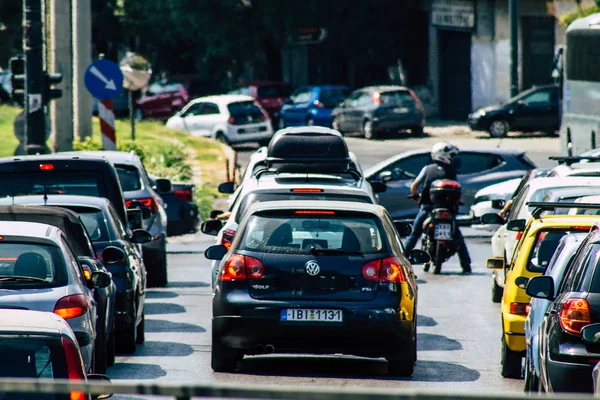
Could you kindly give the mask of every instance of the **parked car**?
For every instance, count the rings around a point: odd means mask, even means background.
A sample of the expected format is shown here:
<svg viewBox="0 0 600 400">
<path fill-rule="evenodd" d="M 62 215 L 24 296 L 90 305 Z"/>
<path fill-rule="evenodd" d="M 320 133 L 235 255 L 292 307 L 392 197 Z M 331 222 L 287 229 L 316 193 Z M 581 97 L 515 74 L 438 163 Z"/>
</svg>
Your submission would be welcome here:
<svg viewBox="0 0 600 400">
<path fill-rule="evenodd" d="M 141 228 L 151 233 L 153 240 L 142 245 L 142 252 L 148 275 L 149 286 L 160 287 L 165 286 L 168 282 L 167 257 L 166 247 L 167 235 L 167 215 L 164 201 L 160 195 L 172 191 L 172 183 L 166 179 L 156 179 L 152 185 L 141 160 L 134 151 L 129 152 L 109 151 L 85 151 L 70 153 L 93 157 L 98 157 L 107 159 L 115 166 L 123 192 L 127 209 L 135 208 L 134 201 L 139 203 L 149 211 L 142 214 L 142 224 Z"/>
<path fill-rule="evenodd" d="M 2 256 L 2 267 L 0 275 L 0 306 L 4 308 L 22 308 L 56 313 L 65 319 L 73 329 L 83 353 L 85 371 L 93 372 L 92 356 L 96 337 L 97 305 L 92 292 L 88 287 L 83 268 L 72 249 L 65 234 L 58 228 L 45 224 L 26 222 L 4 221 L 0 226 Z M 110 286 L 111 278 L 108 274 L 97 272 L 92 279 L 96 286 Z"/>
<path fill-rule="evenodd" d="M 229 92 L 228 94 L 234 94 L 252 96 L 267 112 L 272 122 L 276 120 L 276 115 L 279 111 L 287 98 L 289 97 L 292 91 L 291 85 L 285 82 L 271 81 L 256 81 L 252 82 L 245 82 L 237 84 L 235 89 Z"/>
<path fill-rule="evenodd" d="M 236 95 L 220 95 L 200 98 L 193 100 L 183 109 L 167 121 L 167 126 L 187 133 L 193 136 L 201 136 L 213 138 L 231 144 L 236 144 L 250 142 L 256 142 L 262 145 L 268 144 L 273 134 L 268 115 L 264 109 L 250 96 Z"/>
<path fill-rule="evenodd" d="M 228 250 L 224 245 L 210 246 L 204 254 L 208 259 L 222 260 L 213 297 L 213 312 L 211 365 L 214 372 L 233 372 L 245 354 L 286 353 L 349 354 L 374 358 L 387 358 L 389 375 L 411 376 L 417 357 L 417 343 L 416 324 L 418 289 L 411 262 L 420 263 L 429 261 L 427 253 L 417 250 L 404 255 L 399 234 L 384 207 L 363 203 L 323 201 L 276 201 L 253 204 L 240 223 L 239 232 Z M 367 325 L 369 335 L 380 340 L 364 340 Z M 388 310 L 402 310 L 403 318 Z"/>
<path fill-rule="evenodd" d="M 500 212 L 505 205 L 507 201 L 511 199 L 516 189 L 521 181 L 521 178 L 516 178 L 488 186 L 480 190 L 475 194 L 473 202 L 470 209 L 470 219 L 475 222 L 480 221 L 481 216 L 489 213 Z"/>
<path fill-rule="evenodd" d="M 190 75 L 184 75 L 180 76 L 172 76 L 155 82 L 151 84 L 142 96 L 136 103 L 135 115 L 137 119 L 148 118 L 165 120 L 174 115 L 179 111 L 190 101 L 198 97 L 221 93 L 221 89 L 213 80 L 209 80 L 201 77 Z"/>
<path fill-rule="evenodd" d="M 351 90 L 344 86 L 322 85 L 320 86 L 304 86 L 296 89 L 290 97 L 284 101 L 278 116 L 278 125 L 279 129 L 292 126 L 310 126 L 314 125 L 328 127 L 332 127 L 332 111 L 350 94 Z"/>
<path fill-rule="evenodd" d="M 458 212 L 464 216 L 468 216 L 477 191 L 489 185 L 520 177 L 535 166 L 525 155 L 524 150 L 511 150 L 495 148 L 464 148 L 455 158 L 455 163 L 458 175 L 458 181 L 462 187 L 462 203 Z M 406 197 L 410 194 L 410 185 L 424 167 L 431 163 L 430 149 L 421 149 L 402 153 L 385 160 L 365 171 L 365 178 L 370 182 L 385 182 L 387 187 L 386 191 L 378 194 L 380 204 L 387 208 L 394 219 L 412 219 L 418 213 L 418 203 Z"/>
<path fill-rule="evenodd" d="M 78 381 L 99 381 L 110 383 L 110 379 L 103 375 L 89 374 L 85 371 L 76 335 L 64 319 L 54 313 L 17 309 L 0 309 L 0 358 L 5 361 L 0 364 L 0 378 L 56 379 Z M 17 393 L 1 393 L 2 399 L 9 400 L 41 399 L 64 400 L 68 399 L 91 400 L 110 397 L 110 394 L 96 395 L 87 396 L 79 392 L 71 392 L 71 396 L 66 396 Z"/>
<path fill-rule="evenodd" d="M 160 197 L 163 199 L 167 216 L 167 235 L 170 236 L 196 232 L 201 218 L 198 206 L 194 200 L 195 196 L 195 185 L 191 183 L 176 182 L 172 182 L 172 187 L 170 191 L 160 193 Z M 153 188 L 156 190 L 158 177 L 148 174 L 148 178 Z"/>
<path fill-rule="evenodd" d="M 423 105 L 415 92 L 408 88 L 401 86 L 372 86 L 353 91 L 331 114 L 333 129 L 343 132 L 360 132 L 368 139 L 373 139 L 385 132 L 410 129 L 414 135 L 418 136 L 422 135 L 425 124 L 425 113 Z"/>
<path fill-rule="evenodd" d="M 553 136 L 560 127 L 559 102 L 559 85 L 547 85 L 530 89 L 500 104 L 479 109 L 470 114 L 467 121 L 470 128 L 475 131 L 488 131 L 491 137 L 501 138 L 506 136 L 510 131 L 533 132 L 545 132 Z"/>
</svg>

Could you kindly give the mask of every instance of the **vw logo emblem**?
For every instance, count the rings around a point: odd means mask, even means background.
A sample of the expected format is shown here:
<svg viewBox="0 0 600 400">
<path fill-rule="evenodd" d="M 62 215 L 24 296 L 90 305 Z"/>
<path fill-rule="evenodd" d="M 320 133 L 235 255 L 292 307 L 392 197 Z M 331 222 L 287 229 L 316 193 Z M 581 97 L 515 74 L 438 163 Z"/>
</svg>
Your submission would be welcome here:
<svg viewBox="0 0 600 400">
<path fill-rule="evenodd" d="M 307 274 L 311 276 L 315 276 L 319 274 L 320 272 L 320 267 L 316 261 L 312 260 L 306 263 L 305 267 Z"/>
</svg>

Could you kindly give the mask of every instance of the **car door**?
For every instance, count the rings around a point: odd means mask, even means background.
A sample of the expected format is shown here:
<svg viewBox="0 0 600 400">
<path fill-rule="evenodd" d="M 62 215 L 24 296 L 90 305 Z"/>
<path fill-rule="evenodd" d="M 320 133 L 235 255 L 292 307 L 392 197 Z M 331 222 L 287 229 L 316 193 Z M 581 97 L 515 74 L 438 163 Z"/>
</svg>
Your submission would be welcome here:
<svg viewBox="0 0 600 400">
<path fill-rule="evenodd" d="M 360 96 L 356 101 L 356 106 L 352 113 L 352 118 L 354 122 L 355 130 L 362 132 L 365 119 L 371 119 L 373 110 L 375 105 L 371 94 L 367 92 L 361 92 Z"/>
<path fill-rule="evenodd" d="M 343 131 L 349 131 L 353 129 L 350 114 L 361 92 L 353 92 L 346 98 L 342 104 L 339 109 L 340 111 L 337 117 L 339 126 Z"/>
<path fill-rule="evenodd" d="M 304 87 L 295 92 L 289 99 L 293 102 L 285 109 L 285 122 L 287 126 L 295 126 L 304 125 L 308 109 L 314 96 L 312 89 Z"/>
<path fill-rule="evenodd" d="M 353 94 L 350 100 L 349 108 L 345 112 L 348 128 L 347 129 L 352 132 L 357 132 L 362 131 L 362 111 L 360 108 L 361 102 L 361 98 L 364 104 L 364 98 L 366 93 L 362 91 L 358 91 Z"/>
<path fill-rule="evenodd" d="M 223 116 L 220 111 L 219 107 L 216 103 L 208 102 L 204 102 L 202 108 L 201 115 L 196 117 L 195 118 L 196 127 L 195 131 L 201 136 L 211 137 L 215 131 L 217 125 L 222 124 L 223 120 Z"/>
<path fill-rule="evenodd" d="M 386 208 L 394 220 L 414 218 L 418 211 L 418 205 L 414 200 L 407 198 L 410 194 L 410 186 L 423 168 L 431 162 L 430 153 L 421 153 L 407 156 L 389 164 L 378 172 L 374 178 L 376 181 L 382 173 L 391 173 L 391 179 L 386 184 L 387 188 L 385 192 L 378 194 L 379 203 Z"/>
<path fill-rule="evenodd" d="M 515 105 L 514 112 L 513 129 L 517 130 L 521 129 L 527 131 L 544 131 L 550 129 L 554 122 L 553 114 L 552 95 L 552 90 L 548 88 L 535 91 L 519 100 Z"/>
<path fill-rule="evenodd" d="M 492 153 L 474 152 L 463 151 L 456 156 L 455 161 L 458 180 L 462 187 L 462 196 L 461 201 L 465 204 L 459 207 L 461 213 L 468 214 L 477 192 L 487 186 L 505 181 L 506 177 L 498 168 L 504 163 L 504 159 L 500 156 Z"/>
<path fill-rule="evenodd" d="M 193 136 L 206 136 L 203 133 L 203 121 L 204 117 L 203 112 L 205 102 L 198 102 L 192 104 L 183 111 L 180 115 L 182 122 L 184 131 Z"/>
</svg>

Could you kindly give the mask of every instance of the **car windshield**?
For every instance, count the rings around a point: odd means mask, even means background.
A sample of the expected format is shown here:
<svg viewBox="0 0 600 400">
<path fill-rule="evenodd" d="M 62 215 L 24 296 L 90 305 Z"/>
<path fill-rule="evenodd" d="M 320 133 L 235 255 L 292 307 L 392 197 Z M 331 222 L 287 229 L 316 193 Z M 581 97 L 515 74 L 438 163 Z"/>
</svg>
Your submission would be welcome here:
<svg viewBox="0 0 600 400">
<path fill-rule="evenodd" d="M 340 88 L 332 88 L 330 89 L 321 89 L 319 101 L 327 108 L 334 108 L 338 106 L 350 93 L 350 89 Z"/>
<path fill-rule="evenodd" d="M 70 172 L 62 171 L 43 171 L 45 172 L 29 173 L 5 174 L 0 174 L 0 197 L 6 197 L 51 194 L 82 195 L 97 197 L 103 197 L 106 192 L 102 181 L 102 177 L 100 173 L 93 172 L 77 171 Z"/>
<path fill-rule="evenodd" d="M 386 245 L 381 234 L 381 223 L 373 217 L 350 215 L 324 215 L 313 211 L 316 215 L 297 214 L 287 215 L 254 215 L 249 218 L 238 249 L 255 252 L 297 254 L 314 254 L 320 252 L 324 255 L 333 254 L 373 254 L 386 252 Z"/>
<path fill-rule="evenodd" d="M 136 191 L 142 189 L 142 185 L 140 175 L 138 169 L 133 166 L 125 165 L 116 165 L 116 168 L 119 178 L 122 189 L 124 192 L 129 191 Z"/>
<path fill-rule="evenodd" d="M 68 280 L 63 256 L 59 247 L 45 244 L 4 241 L 0 241 L 0 288 L 20 286 L 42 286 L 46 287 L 55 286 L 63 286 L 67 284 Z"/>
<path fill-rule="evenodd" d="M 409 106 L 411 107 L 415 105 L 415 100 L 408 91 L 404 90 L 400 90 L 396 91 L 391 91 L 380 93 L 381 105 L 390 105 Z"/>
<path fill-rule="evenodd" d="M 301 200 L 310 199 L 310 201 L 333 200 L 336 201 L 349 201 L 365 203 L 372 203 L 372 200 L 367 196 L 353 195 L 333 193 L 295 193 L 286 192 L 282 193 L 251 193 L 246 195 L 241 202 L 238 210 L 235 216 L 236 223 L 239 223 L 244 215 L 248 207 L 252 204 L 268 201 L 276 201 Z"/>
<path fill-rule="evenodd" d="M 557 248 L 560 241 L 565 235 L 573 233 L 582 232 L 577 230 L 563 229 L 553 229 L 551 230 L 541 230 L 537 233 L 535 241 L 530 251 L 526 267 L 528 271 L 535 272 L 545 272 L 554 253 Z"/>
<path fill-rule="evenodd" d="M 88 207 L 68 206 L 67 208 L 79 214 L 84 225 L 86 231 L 93 242 L 103 241 L 107 241 L 111 240 L 110 237 L 107 223 L 103 211 L 96 208 Z"/>
</svg>

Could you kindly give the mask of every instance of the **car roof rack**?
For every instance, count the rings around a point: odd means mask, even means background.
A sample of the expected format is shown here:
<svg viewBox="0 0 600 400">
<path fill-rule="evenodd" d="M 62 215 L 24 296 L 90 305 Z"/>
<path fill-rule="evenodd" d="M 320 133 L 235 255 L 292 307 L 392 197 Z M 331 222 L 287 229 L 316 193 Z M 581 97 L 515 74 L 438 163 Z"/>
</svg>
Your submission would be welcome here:
<svg viewBox="0 0 600 400">
<path fill-rule="evenodd" d="M 530 207 L 534 207 L 534 211 L 532 213 L 532 217 L 536 219 L 540 216 L 542 212 L 559 208 L 568 208 L 591 209 L 600 209 L 600 204 L 596 203 L 587 203 L 565 202 L 529 202 L 525 203 Z"/>
<path fill-rule="evenodd" d="M 585 160 L 595 162 L 600 162 L 600 156 L 552 156 L 548 158 L 551 160 L 558 161 L 559 164 L 565 164 L 569 166 L 575 163 Z"/>
</svg>

